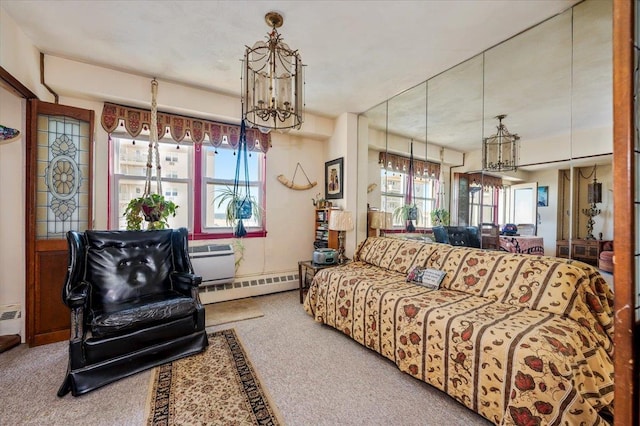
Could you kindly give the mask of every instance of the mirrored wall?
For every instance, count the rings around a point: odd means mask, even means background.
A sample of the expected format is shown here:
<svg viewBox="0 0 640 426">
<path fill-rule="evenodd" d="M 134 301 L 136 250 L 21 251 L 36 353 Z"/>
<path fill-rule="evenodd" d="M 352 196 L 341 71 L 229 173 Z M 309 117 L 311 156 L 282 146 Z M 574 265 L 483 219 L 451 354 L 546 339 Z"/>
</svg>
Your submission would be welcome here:
<svg viewBox="0 0 640 426">
<path fill-rule="evenodd" d="M 577 258 L 594 264 L 613 236 L 612 156 L 612 6 L 610 2 L 587 0 L 398 95 L 360 115 L 359 144 L 366 144 L 368 155 L 367 171 L 358 175 L 367 177 L 367 235 L 385 234 L 399 237 L 437 239 L 432 230 L 437 225 L 475 228 L 477 244 L 484 248 Z M 498 133 L 499 115 L 510 133 L 519 135 L 516 144 L 516 171 L 483 170 L 483 140 Z M 509 231 L 508 223 L 516 225 L 517 231 Z"/>
</svg>

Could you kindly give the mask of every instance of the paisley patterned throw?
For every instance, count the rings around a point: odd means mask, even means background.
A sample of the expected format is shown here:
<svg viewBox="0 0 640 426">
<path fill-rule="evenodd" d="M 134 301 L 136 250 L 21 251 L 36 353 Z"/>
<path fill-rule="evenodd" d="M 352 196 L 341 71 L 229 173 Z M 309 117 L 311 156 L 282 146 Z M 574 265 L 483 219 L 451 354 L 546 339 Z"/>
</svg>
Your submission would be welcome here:
<svg viewBox="0 0 640 426">
<path fill-rule="evenodd" d="M 352 262 L 346 265 L 322 270 L 315 276 L 304 303 L 305 310 L 318 322 L 332 326 L 360 343 L 393 361 L 403 371 L 444 391 L 463 404 L 496 424 L 511 425 L 584 424 L 608 424 L 613 407 L 613 296 L 607 284 L 595 268 L 583 263 L 548 257 L 509 253 L 380 237 L 367 239 L 358 249 Z M 445 271 L 446 275 L 438 291 L 406 282 L 406 274 L 414 265 Z"/>
</svg>

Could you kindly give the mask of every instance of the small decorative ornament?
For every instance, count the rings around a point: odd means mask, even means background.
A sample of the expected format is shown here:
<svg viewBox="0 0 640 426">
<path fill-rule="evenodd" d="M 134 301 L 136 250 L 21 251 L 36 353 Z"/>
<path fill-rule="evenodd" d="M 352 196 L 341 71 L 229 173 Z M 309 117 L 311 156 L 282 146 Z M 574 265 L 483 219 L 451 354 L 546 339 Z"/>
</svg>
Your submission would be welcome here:
<svg viewBox="0 0 640 426">
<path fill-rule="evenodd" d="M 317 185 L 316 181 L 311 182 L 306 173 L 299 162 L 298 162 L 292 178 L 293 179 L 289 180 L 282 174 L 278 175 L 277 178 L 280 183 L 289 188 L 295 190 L 304 190 L 309 189 Z M 301 170 L 307 180 L 307 184 L 295 184 L 295 178 L 298 168 Z"/>
<path fill-rule="evenodd" d="M 13 142 L 13 141 L 17 140 L 20 136 L 20 131 L 16 129 L 0 125 L 0 144 Z"/>
</svg>

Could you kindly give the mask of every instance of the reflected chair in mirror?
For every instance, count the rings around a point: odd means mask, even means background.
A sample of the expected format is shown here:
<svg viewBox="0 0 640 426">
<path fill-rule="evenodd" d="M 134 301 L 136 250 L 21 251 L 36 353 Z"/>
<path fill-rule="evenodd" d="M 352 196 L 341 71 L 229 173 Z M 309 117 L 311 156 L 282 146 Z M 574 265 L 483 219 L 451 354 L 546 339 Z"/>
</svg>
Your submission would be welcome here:
<svg viewBox="0 0 640 426">
<path fill-rule="evenodd" d="M 500 249 L 500 242 L 499 237 L 500 231 L 498 225 L 493 223 L 483 223 L 480 225 L 481 233 L 481 244 L 483 249 L 498 250 Z"/>
<path fill-rule="evenodd" d="M 437 226 L 432 228 L 436 242 L 445 243 L 455 246 L 480 247 L 480 240 L 477 227 L 469 226 Z"/>
<path fill-rule="evenodd" d="M 519 236 L 535 236 L 536 234 L 536 225 L 532 224 L 522 223 L 524 224 L 517 224 L 517 228 Z"/>
<path fill-rule="evenodd" d="M 58 392 L 60 398 L 70 391 L 73 396 L 78 396 L 115 381 L 153 367 L 201 352 L 209 345 L 205 329 L 205 313 L 197 292 L 202 278 L 194 274 L 188 254 L 186 228 L 152 231 L 68 231 L 69 264 L 63 291 L 63 302 L 71 309 L 71 333 L 69 345 L 69 361 L 66 376 Z"/>
<path fill-rule="evenodd" d="M 481 247 L 480 232 L 478 227 L 472 226 L 468 226 L 466 227 L 467 231 L 467 237 L 468 241 L 467 246 L 470 247 L 479 248 Z"/>
<path fill-rule="evenodd" d="M 432 230 L 436 242 L 441 243 L 449 244 L 449 241 L 447 229 L 446 230 L 444 226 L 436 226 L 432 228 Z"/>
</svg>

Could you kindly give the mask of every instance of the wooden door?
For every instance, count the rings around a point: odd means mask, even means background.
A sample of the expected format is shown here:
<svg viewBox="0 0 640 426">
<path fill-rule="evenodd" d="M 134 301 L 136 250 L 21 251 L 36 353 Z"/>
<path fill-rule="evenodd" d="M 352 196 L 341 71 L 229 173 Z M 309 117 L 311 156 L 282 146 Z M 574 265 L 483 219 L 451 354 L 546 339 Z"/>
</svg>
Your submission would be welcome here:
<svg viewBox="0 0 640 426">
<path fill-rule="evenodd" d="M 94 111 L 31 100 L 27 104 L 26 197 L 26 339 L 30 346 L 45 344 L 68 339 L 70 326 L 70 311 L 62 301 L 62 291 L 68 263 L 66 232 L 70 230 L 83 230 L 91 228 L 92 208 L 92 164 Z"/>
</svg>

